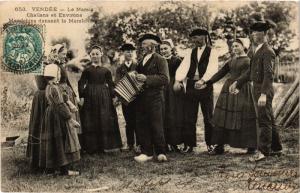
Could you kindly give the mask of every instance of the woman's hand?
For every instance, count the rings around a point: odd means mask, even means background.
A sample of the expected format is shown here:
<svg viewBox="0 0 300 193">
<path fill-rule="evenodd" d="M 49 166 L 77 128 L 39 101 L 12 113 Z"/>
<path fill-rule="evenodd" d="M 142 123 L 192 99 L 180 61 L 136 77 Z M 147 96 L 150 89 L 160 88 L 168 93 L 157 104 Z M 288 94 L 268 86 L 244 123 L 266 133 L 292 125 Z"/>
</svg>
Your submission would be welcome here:
<svg viewBox="0 0 300 193">
<path fill-rule="evenodd" d="M 238 94 L 239 93 L 239 89 L 237 89 L 236 84 L 237 86 L 237 81 L 236 81 L 230 85 L 229 89 L 229 93 L 234 94 Z"/>
<path fill-rule="evenodd" d="M 196 82 L 195 83 L 194 88 L 197 89 L 202 89 L 206 88 L 207 85 L 206 85 L 205 81 L 201 79 L 202 80 L 200 80 Z"/>
<path fill-rule="evenodd" d="M 182 83 L 178 82 L 180 81 L 175 81 L 174 86 L 173 84 L 173 89 L 175 92 L 179 92 L 183 87 Z"/>
<path fill-rule="evenodd" d="M 71 118 L 69 121 L 69 124 L 71 128 L 80 128 L 80 124 L 75 120 Z"/>
<path fill-rule="evenodd" d="M 68 99 L 67 103 L 69 107 L 71 112 L 74 113 L 78 111 L 78 108 L 69 100 Z"/>
</svg>

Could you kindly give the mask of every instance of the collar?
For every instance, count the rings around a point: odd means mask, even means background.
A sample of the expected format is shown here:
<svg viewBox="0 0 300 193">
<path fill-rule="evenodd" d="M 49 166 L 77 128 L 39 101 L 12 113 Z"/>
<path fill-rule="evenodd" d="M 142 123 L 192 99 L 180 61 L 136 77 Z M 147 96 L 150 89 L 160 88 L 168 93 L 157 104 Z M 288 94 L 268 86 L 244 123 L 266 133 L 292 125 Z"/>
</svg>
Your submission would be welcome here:
<svg viewBox="0 0 300 193">
<path fill-rule="evenodd" d="M 258 45 L 255 50 L 255 53 L 262 47 L 264 43 L 262 43 Z"/>
<path fill-rule="evenodd" d="M 131 61 L 125 61 L 124 63 L 126 67 L 130 68 L 130 66 L 131 66 L 133 62 Z"/>
<path fill-rule="evenodd" d="M 150 53 L 152 54 L 146 54 L 144 58 L 149 58 L 155 53 Z"/>
<path fill-rule="evenodd" d="M 98 64 L 92 63 L 91 65 L 95 67 L 100 67 L 100 65 Z"/>
<path fill-rule="evenodd" d="M 197 47 L 198 50 L 202 50 L 206 47 L 204 46 L 200 47 Z"/>
<path fill-rule="evenodd" d="M 166 59 L 171 59 L 172 58 L 172 54 L 168 57 L 163 57 Z"/>
<path fill-rule="evenodd" d="M 246 52 L 245 54 L 242 54 L 236 57 L 243 57 L 247 56 Z"/>
</svg>

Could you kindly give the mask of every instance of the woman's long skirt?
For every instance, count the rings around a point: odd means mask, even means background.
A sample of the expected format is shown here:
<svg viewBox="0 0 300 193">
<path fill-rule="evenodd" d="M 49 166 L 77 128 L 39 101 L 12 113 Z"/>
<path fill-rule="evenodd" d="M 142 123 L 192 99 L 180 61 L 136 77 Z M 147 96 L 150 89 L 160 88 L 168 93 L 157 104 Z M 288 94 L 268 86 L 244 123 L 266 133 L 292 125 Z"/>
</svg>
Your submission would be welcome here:
<svg viewBox="0 0 300 193">
<path fill-rule="evenodd" d="M 184 94 L 182 93 L 175 93 L 173 90 L 174 79 L 170 80 L 170 84 L 166 87 L 165 92 L 165 124 L 164 122 L 165 133 L 166 143 L 172 145 L 178 145 L 182 143 L 182 132 L 184 121 L 183 123 L 184 117 L 184 104 L 183 106 L 184 98 Z"/>
<path fill-rule="evenodd" d="M 83 126 L 82 139 L 83 141 L 82 148 L 89 153 L 101 152 L 104 150 L 110 150 L 117 149 L 122 147 L 121 137 L 119 129 L 118 120 L 116 110 L 112 103 L 111 95 L 108 87 L 104 84 L 95 84 L 93 85 L 88 85 L 85 89 L 85 93 L 84 104 L 81 111 L 82 125 Z"/>
<path fill-rule="evenodd" d="M 71 152 L 68 150 L 72 148 L 66 148 L 67 146 L 66 141 L 69 136 L 70 132 L 67 130 L 69 129 L 66 120 L 63 120 L 57 111 L 55 105 L 51 105 L 46 108 L 45 117 L 42 128 L 41 133 L 41 142 L 39 162 L 39 166 L 42 168 L 57 168 L 63 166 L 65 166 L 69 164 L 80 160 L 80 151 Z M 73 133 L 76 135 L 76 132 Z"/>
<path fill-rule="evenodd" d="M 213 120 L 214 127 L 212 137 L 212 144 L 228 144 L 232 147 L 239 148 L 256 148 L 258 143 L 258 131 L 257 112 L 256 108 L 254 104 L 253 95 L 253 90 L 252 86 L 249 82 L 244 85 L 238 94 L 234 95 L 229 93 L 229 87 L 235 80 L 228 79 L 224 84 L 218 99 L 216 105 L 213 116 Z"/>
<path fill-rule="evenodd" d="M 31 109 L 29 126 L 28 143 L 26 152 L 26 156 L 29 158 L 30 165 L 32 169 L 37 169 L 39 165 L 39 161 L 40 143 L 40 136 L 42 125 L 42 123 L 46 109 L 47 105 L 45 94 L 45 90 L 37 90 L 34 95 Z"/>
</svg>

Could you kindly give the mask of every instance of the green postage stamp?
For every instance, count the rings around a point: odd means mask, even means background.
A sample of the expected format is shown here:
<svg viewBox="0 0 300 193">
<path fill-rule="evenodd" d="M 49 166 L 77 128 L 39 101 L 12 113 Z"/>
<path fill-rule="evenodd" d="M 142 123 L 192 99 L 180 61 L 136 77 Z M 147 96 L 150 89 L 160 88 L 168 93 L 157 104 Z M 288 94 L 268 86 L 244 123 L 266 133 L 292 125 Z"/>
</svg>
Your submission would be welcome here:
<svg viewBox="0 0 300 193">
<path fill-rule="evenodd" d="M 4 71 L 11 72 L 19 74 L 28 73 L 41 74 L 43 71 L 43 64 L 44 46 L 43 31 L 42 26 L 32 25 L 27 24 L 23 23 L 15 23 L 9 24 L 9 23 L 3 26 L 3 44 L 2 63 L 2 67 Z"/>
</svg>

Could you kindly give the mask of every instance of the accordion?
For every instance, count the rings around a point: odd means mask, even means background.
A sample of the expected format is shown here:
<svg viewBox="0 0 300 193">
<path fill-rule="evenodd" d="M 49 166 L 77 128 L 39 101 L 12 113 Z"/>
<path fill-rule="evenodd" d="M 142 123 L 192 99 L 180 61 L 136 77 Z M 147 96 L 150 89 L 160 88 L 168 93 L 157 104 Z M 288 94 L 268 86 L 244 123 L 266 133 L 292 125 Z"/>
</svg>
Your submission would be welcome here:
<svg viewBox="0 0 300 193">
<path fill-rule="evenodd" d="M 121 101 L 123 104 L 127 105 L 135 99 L 138 94 L 142 91 L 142 88 L 144 83 L 137 80 L 135 74 L 137 73 L 134 71 L 126 74 L 117 84 L 114 90 L 118 97 Z"/>
</svg>

